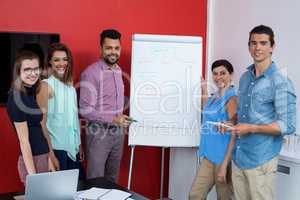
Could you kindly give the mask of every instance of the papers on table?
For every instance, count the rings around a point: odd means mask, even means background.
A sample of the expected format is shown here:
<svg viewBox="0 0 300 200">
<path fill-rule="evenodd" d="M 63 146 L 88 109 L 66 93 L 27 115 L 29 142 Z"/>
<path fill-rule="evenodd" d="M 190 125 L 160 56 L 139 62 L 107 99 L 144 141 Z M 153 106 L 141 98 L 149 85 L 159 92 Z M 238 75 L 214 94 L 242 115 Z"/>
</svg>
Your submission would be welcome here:
<svg viewBox="0 0 300 200">
<path fill-rule="evenodd" d="M 131 194 L 120 190 L 112 189 L 111 191 L 107 193 L 102 197 L 101 196 L 100 200 L 124 200 L 128 198 L 130 195 L 131 197 Z"/>
<path fill-rule="evenodd" d="M 128 198 L 131 194 L 127 192 L 119 190 L 113 189 L 105 189 L 93 187 L 93 188 L 83 191 L 79 191 L 77 194 L 76 200 L 88 199 L 89 200 L 124 200 Z"/>
<path fill-rule="evenodd" d="M 80 194 L 78 196 L 79 199 L 89 199 L 93 200 L 93 199 L 97 200 L 100 197 L 104 195 L 110 191 L 110 189 L 105 189 L 93 187 L 93 188 L 83 191 L 80 191 Z"/>
</svg>

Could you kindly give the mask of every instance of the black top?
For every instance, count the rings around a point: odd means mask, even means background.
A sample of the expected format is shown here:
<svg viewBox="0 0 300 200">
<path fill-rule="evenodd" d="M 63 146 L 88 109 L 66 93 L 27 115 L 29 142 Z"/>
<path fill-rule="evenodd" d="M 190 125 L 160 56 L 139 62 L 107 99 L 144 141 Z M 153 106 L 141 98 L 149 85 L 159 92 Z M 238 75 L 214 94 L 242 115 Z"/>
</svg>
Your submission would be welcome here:
<svg viewBox="0 0 300 200">
<path fill-rule="evenodd" d="M 28 127 L 29 131 L 29 141 L 31 148 L 32 153 L 34 156 L 44 154 L 49 152 L 47 140 L 44 136 L 41 125 L 42 117 L 42 113 L 36 101 L 35 93 L 33 88 L 25 88 L 27 92 L 26 94 L 17 90 L 10 90 L 7 103 L 7 111 L 11 121 L 14 126 L 14 122 L 27 122 Z"/>
</svg>

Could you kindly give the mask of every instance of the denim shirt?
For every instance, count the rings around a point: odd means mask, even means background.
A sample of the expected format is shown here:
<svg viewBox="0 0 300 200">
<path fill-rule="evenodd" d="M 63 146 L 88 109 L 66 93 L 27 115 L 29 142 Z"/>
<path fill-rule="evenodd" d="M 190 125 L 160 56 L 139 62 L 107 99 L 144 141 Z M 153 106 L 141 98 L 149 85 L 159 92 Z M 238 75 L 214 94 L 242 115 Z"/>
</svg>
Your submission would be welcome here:
<svg viewBox="0 0 300 200">
<path fill-rule="evenodd" d="M 288 76 L 282 74 L 273 61 L 272 63 L 259 77 L 255 77 L 255 70 L 254 65 L 247 67 L 248 71 L 243 74 L 240 80 L 238 95 L 238 123 L 243 123 L 256 124 L 260 125 L 265 124 L 277 123 L 281 131 L 281 135 L 274 136 L 256 132 L 247 134 L 243 136 L 237 137 L 233 154 L 233 160 L 238 167 L 242 169 L 250 169 L 261 165 L 267 162 L 279 154 L 281 148 L 284 135 L 294 133 L 296 125 L 296 96 L 292 82 L 286 77 Z"/>
</svg>

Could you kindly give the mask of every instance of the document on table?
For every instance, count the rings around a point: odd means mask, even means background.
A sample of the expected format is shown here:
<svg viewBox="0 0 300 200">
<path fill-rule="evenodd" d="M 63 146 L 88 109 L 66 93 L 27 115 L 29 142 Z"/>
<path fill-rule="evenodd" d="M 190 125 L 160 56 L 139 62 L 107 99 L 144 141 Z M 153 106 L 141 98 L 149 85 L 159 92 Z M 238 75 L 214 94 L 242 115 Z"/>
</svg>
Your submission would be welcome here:
<svg viewBox="0 0 300 200">
<path fill-rule="evenodd" d="M 93 187 L 92 188 L 84 191 L 80 191 L 78 197 L 78 199 L 87 199 L 96 200 L 100 197 L 104 195 L 110 191 L 110 189 L 105 189 Z"/>
<path fill-rule="evenodd" d="M 131 197 L 131 194 L 127 192 L 122 191 L 120 190 L 112 189 L 111 191 L 107 193 L 103 196 L 100 198 L 98 199 L 101 200 L 124 200 L 128 198 L 130 195 Z"/>
<path fill-rule="evenodd" d="M 74 199 L 79 200 L 85 199 L 92 200 L 124 200 L 130 196 L 131 196 L 131 194 L 127 192 L 119 190 L 113 189 L 105 189 L 93 187 L 93 188 L 87 190 L 81 191 L 80 190 L 77 194 L 77 197 Z"/>
</svg>

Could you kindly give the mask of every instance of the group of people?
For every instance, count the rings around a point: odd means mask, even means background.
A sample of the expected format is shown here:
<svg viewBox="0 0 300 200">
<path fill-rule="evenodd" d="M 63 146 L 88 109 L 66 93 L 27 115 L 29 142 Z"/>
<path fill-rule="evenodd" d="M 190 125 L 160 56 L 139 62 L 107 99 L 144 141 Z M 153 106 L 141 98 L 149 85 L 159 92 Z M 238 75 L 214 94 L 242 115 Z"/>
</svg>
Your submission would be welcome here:
<svg viewBox="0 0 300 200">
<path fill-rule="evenodd" d="M 26 175 L 42 172 L 80 168 L 80 178 L 91 178 L 103 176 L 112 181 L 116 181 L 118 176 L 124 141 L 123 128 L 129 126 L 131 121 L 129 117 L 123 114 L 124 106 L 124 86 L 121 69 L 117 63 L 121 53 L 121 35 L 117 30 L 110 29 L 103 31 L 100 35 L 101 58 L 93 64 L 87 67 L 81 75 L 79 107 L 81 116 L 87 120 L 86 133 L 86 147 L 85 152 L 81 143 L 76 90 L 73 85 L 73 61 L 71 52 L 64 44 L 56 43 L 49 46 L 46 64 L 52 71 L 51 76 L 41 81 L 40 78 L 42 62 L 37 55 L 30 51 L 21 51 L 16 58 L 14 68 L 14 77 L 7 104 L 7 110 L 18 136 L 21 152 L 18 162 L 18 169 L 21 181 L 25 183 Z M 272 54 L 275 46 L 273 30 L 269 27 L 261 25 L 252 29 L 249 35 L 248 47 L 253 63 L 241 77 L 237 93 L 231 81 L 234 69 L 231 63 L 224 59 L 215 61 L 211 68 L 213 81 L 218 91 L 208 96 L 207 85 L 202 82 L 202 118 L 201 139 L 198 153 L 202 160 L 189 196 L 190 199 L 205 199 L 212 187 L 216 185 L 218 199 L 231 199 L 233 194 L 237 200 L 264 199 L 274 199 L 274 182 L 277 166 L 278 158 L 284 135 L 291 134 L 295 131 L 296 111 L 296 97 L 292 83 L 287 77 L 280 73 L 280 69 L 272 60 Z M 87 174 L 82 170 L 81 161 L 87 157 Z M 226 125 L 214 125 L 221 122 Z"/>
<path fill-rule="evenodd" d="M 79 118 L 79 110 L 77 104 L 77 94 L 73 84 L 73 60 L 71 52 L 65 44 L 55 43 L 49 45 L 48 52 L 45 61 L 45 69 L 51 69 L 51 75 L 41 81 L 43 61 L 32 49 L 23 49 L 17 54 L 14 65 L 13 81 L 7 103 L 7 111 L 18 137 L 21 151 L 18 161 L 18 170 L 21 181 L 25 184 L 27 175 L 50 171 L 73 169 L 79 169 L 79 179 L 100 177 L 104 176 L 111 181 L 116 182 L 118 175 L 124 142 L 123 127 L 127 127 L 130 123 L 128 116 L 123 114 L 124 100 L 124 87 L 121 68 L 117 64 L 121 51 L 121 35 L 117 30 L 109 29 L 103 31 L 100 35 L 100 45 L 102 58 L 88 67 L 81 75 L 79 103 L 81 114 L 87 121 L 86 138 L 86 151 L 83 150 Z M 87 174 L 83 169 L 81 161 L 87 158 Z"/>
<path fill-rule="evenodd" d="M 253 61 L 241 77 L 239 83 L 239 88 L 237 94 L 232 84 L 233 66 L 228 60 L 218 60 L 213 63 L 211 68 L 213 81 L 217 89 L 212 95 L 208 95 L 206 84 L 202 84 L 202 120 L 201 137 L 198 154 L 202 159 L 189 195 L 189 200 L 205 200 L 210 190 L 215 185 L 218 199 L 229 200 L 234 196 L 236 200 L 269 200 L 274 199 L 274 191 L 278 157 L 283 141 L 283 136 L 294 133 L 296 125 L 296 97 L 292 82 L 285 75 L 280 72 L 280 68 L 272 60 L 272 56 L 275 45 L 273 29 L 264 25 L 260 25 L 253 28 L 249 33 L 248 48 Z"/>
</svg>

